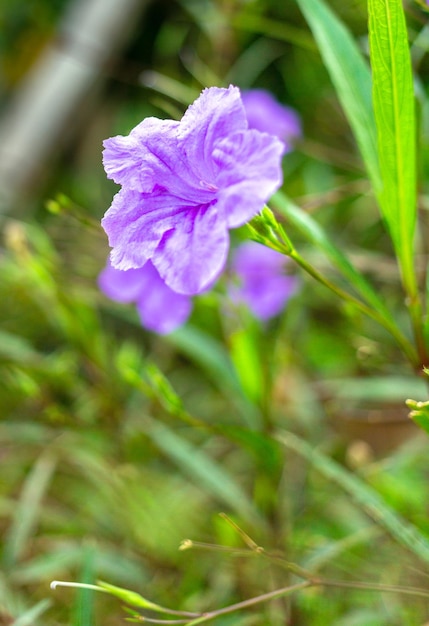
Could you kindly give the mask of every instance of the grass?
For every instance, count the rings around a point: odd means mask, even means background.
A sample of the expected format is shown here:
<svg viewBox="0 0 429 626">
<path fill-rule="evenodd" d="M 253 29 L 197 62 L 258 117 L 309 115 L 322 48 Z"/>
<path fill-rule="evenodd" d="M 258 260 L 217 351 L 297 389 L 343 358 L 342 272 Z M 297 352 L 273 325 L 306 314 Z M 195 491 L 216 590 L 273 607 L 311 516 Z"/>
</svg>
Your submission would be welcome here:
<svg viewBox="0 0 429 626">
<path fill-rule="evenodd" d="M 301 145 L 284 159 L 285 191 L 330 235 L 321 248 L 307 237 L 299 222 L 278 215 L 301 254 L 344 290 L 350 286 L 331 263 L 337 246 L 360 269 L 400 325 L 406 338 L 412 336 L 401 308 L 402 296 L 392 248 L 367 187 L 355 144 L 309 30 L 297 7 L 267 1 L 254 3 L 206 2 L 213 20 L 198 2 L 153 3 L 118 66 L 137 68 L 126 84 L 111 76 L 84 133 L 54 169 L 47 185 L 22 203 L 20 215 L 3 219 L 3 247 L 0 259 L 0 534 L 0 624 L 114 626 L 125 623 L 123 600 L 86 589 L 50 588 L 52 579 L 94 584 L 99 580 L 136 592 L 152 602 L 177 611 L 209 612 L 302 583 L 299 572 L 309 572 L 312 584 L 234 613 L 215 614 L 215 625 L 412 625 L 428 621 L 428 596 L 407 593 L 405 588 L 426 589 L 428 572 L 428 500 L 427 437 L 412 424 L 397 438 L 389 419 L 380 435 L 375 424 L 355 428 L 362 412 L 380 418 L 405 408 L 405 398 L 426 399 L 426 382 L 415 376 L 390 334 L 350 306 L 333 300 L 326 289 L 298 271 L 302 286 L 281 316 L 263 325 L 227 300 L 225 276 L 214 290 L 196 299 L 190 323 L 166 338 L 143 330 L 133 308 L 107 301 L 98 290 L 95 281 L 109 250 L 99 222 L 115 191 L 100 169 L 100 142 L 106 136 L 125 132 L 146 115 L 166 117 L 183 110 L 184 100 L 212 80 L 267 88 L 302 113 L 305 132 Z M 336 1 L 331 4 L 361 47 L 367 26 L 364 7 L 355 2 L 353 13 Z M 139 74 L 149 68 L 165 79 L 153 90 L 139 84 Z M 410 33 L 417 32 L 423 18 L 416 5 L 408 15 Z M 424 57 L 418 68 L 423 85 L 427 71 Z M 233 233 L 233 244 L 247 236 L 245 229 Z M 189 550 L 178 549 L 187 538 Z"/>
</svg>

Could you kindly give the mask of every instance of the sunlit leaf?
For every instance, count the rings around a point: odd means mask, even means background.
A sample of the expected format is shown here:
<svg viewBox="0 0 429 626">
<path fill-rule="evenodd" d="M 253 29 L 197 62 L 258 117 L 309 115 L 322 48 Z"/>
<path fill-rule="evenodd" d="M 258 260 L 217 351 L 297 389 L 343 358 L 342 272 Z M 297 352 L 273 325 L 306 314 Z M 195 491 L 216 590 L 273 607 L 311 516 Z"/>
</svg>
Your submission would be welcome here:
<svg viewBox="0 0 429 626">
<path fill-rule="evenodd" d="M 299 6 L 312 30 L 327 70 L 334 85 L 345 114 L 353 131 L 367 170 L 375 189 L 380 187 L 379 169 L 377 151 L 375 122 L 371 100 L 371 77 L 369 68 L 353 37 L 344 25 L 323 0 L 296 0 Z"/>
<path fill-rule="evenodd" d="M 416 149 L 415 126 L 415 103 L 411 62 L 402 0 L 368 0 L 370 53 L 373 84 L 373 100 L 377 129 L 378 156 L 380 165 L 382 184 L 380 189 L 376 189 L 382 213 L 389 229 L 401 266 L 404 281 L 411 293 L 415 292 L 415 282 L 413 264 L 413 242 L 416 220 Z"/>
</svg>

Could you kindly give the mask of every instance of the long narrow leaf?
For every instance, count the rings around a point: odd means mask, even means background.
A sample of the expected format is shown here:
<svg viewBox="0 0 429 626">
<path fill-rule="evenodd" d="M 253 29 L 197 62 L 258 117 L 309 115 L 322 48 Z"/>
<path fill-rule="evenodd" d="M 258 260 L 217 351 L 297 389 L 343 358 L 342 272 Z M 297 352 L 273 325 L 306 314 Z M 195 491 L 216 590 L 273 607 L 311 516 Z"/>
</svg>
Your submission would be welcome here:
<svg viewBox="0 0 429 626">
<path fill-rule="evenodd" d="M 165 340 L 172 344 L 177 349 L 195 362 L 210 378 L 226 397 L 230 399 L 238 409 L 250 428 L 261 428 L 261 417 L 255 404 L 250 401 L 245 395 L 237 372 L 225 347 L 212 336 L 211 336 L 192 325 L 188 324 L 167 336 Z"/>
<path fill-rule="evenodd" d="M 44 613 L 51 605 L 51 601 L 44 599 L 37 603 L 36 605 L 29 609 L 13 622 L 13 626 L 34 626 L 35 623 L 38 617 Z"/>
<path fill-rule="evenodd" d="M 383 325 L 396 339 L 412 363 L 417 362 L 417 355 L 413 346 L 397 324 L 388 308 L 369 282 L 353 265 L 348 258 L 329 238 L 324 231 L 312 217 L 290 201 L 285 195 L 278 191 L 269 203 L 296 228 L 311 242 L 322 250 L 356 292 L 382 319 Z"/>
<path fill-rule="evenodd" d="M 20 498 L 15 511 L 15 515 L 12 523 L 5 538 L 5 547 L 3 557 L 3 561 L 6 568 L 16 564 L 24 551 L 42 510 L 42 500 L 48 488 L 57 463 L 57 458 L 48 451 L 38 458 L 30 472 L 23 486 Z"/>
<path fill-rule="evenodd" d="M 259 521 L 259 516 L 251 500 L 229 472 L 203 452 L 175 433 L 159 421 L 151 420 L 147 430 L 148 435 L 156 446 L 182 470 L 188 475 L 208 493 L 250 522 Z"/>
<path fill-rule="evenodd" d="M 368 0 L 369 18 L 370 52 L 373 82 L 373 105 L 377 127 L 378 155 L 383 188 L 378 195 L 381 210 L 390 232 L 401 267 L 404 283 L 410 295 L 415 296 L 415 275 L 413 267 L 413 242 L 416 220 L 416 171 L 415 106 L 411 63 L 405 19 L 401 0 Z"/>
<path fill-rule="evenodd" d="M 270 201 L 270 205 L 286 218 L 289 224 L 292 224 L 296 228 L 305 236 L 307 240 L 321 249 L 348 282 L 365 301 L 373 308 L 381 313 L 393 322 L 389 309 L 387 308 L 382 299 L 366 279 L 352 264 L 347 257 L 329 238 L 326 233 L 314 219 L 314 218 L 292 202 L 283 193 L 277 192 Z"/>
<path fill-rule="evenodd" d="M 310 462 L 318 472 L 344 489 L 355 501 L 378 525 L 389 533 L 398 543 L 412 552 L 423 562 L 429 563 L 429 539 L 419 531 L 419 529 L 404 519 L 389 506 L 375 490 L 331 459 L 313 448 L 304 440 L 289 432 L 282 432 L 276 438 L 287 448 L 293 450 Z"/>
<path fill-rule="evenodd" d="M 346 28 L 322 0 L 296 0 L 308 23 L 316 40 L 326 68 L 334 85 L 345 114 L 353 131 L 369 176 L 376 191 L 380 188 L 380 178 L 377 151 L 375 122 L 371 99 L 371 77 L 369 68 L 354 39 Z"/>
</svg>

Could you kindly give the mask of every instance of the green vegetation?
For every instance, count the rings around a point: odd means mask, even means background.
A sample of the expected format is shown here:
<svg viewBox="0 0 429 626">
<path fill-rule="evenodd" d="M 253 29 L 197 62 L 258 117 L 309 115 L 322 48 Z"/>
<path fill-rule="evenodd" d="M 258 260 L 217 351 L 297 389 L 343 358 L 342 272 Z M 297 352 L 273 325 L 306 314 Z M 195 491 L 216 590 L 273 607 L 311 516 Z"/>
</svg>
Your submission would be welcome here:
<svg viewBox="0 0 429 626">
<path fill-rule="evenodd" d="M 427 510 L 429 495 L 427 378 L 423 367 L 428 367 L 427 260 L 429 77 L 427 12 L 416 3 L 384 0 L 345 3 L 322 0 L 174 0 L 149 2 L 122 53 L 105 65 L 100 85 L 67 147 L 42 163 L 43 176 L 3 214 L 0 277 L 0 624 L 19 626 L 118 626 L 143 614 L 151 619 L 193 624 L 209 621 L 218 626 L 307 626 L 412 626 L 429 621 L 429 524 Z M 117 189 L 101 170 L 101 141 L 108 136 L 126 133 L 146 116 L 177 118 L 206 85 L 265 88 L 301 114 L 304 136 L 284 159 L 284 184 L 261 216 L 232 234 L 234 244 L 251 236 L 291 256 L 288 267 L 301 279 L 301 287 L 280 316 L 264 324 L 228 298 L 226 273 L 212 290 L 195 298 L 191 320 L 164 338 L 144 330 L 133 307 L 111 302 L 99 292 L 96 280 L 109 252 L 100 220 Z M 57 24 L 67 2 L 0 2 L 2 21 L 10 28 L 0 41 L 1 62 L 5 70 L 3 112 Z M 49 588 L 52 581 L 73 581 L 84 586 Z M 30 18 L 26 4 L 39 5 Z M 225 608 L 243 602 L 239 612 Z"/>
</svg>

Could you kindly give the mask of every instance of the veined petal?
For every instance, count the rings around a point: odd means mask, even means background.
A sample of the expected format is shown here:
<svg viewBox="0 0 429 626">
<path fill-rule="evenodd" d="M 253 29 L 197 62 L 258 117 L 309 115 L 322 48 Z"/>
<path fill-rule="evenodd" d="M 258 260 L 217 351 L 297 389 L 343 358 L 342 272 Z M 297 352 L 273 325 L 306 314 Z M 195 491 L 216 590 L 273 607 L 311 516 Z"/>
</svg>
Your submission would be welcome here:
<svg viewBox="0 0 429 626">
<path fill-rule="evenodd" d="M 103 162 L 106 174 L 117 183 L 122 185 L 129 190 L 133 190 L 142 193 L 150 193 L 161 188 L 168 191 L 173 195 L 197 202 L 205 202 L 210 201 L 206 197 L 210 190 L 202 184 L 202 179 L 198 171 L 194 169 L 177 137 L 179 122 L 168 120 L 159 120 L 155 118 L 146 118 L 125 137 L 119 136 L 104 141 Z"/>
<path fill-rule="evenodd" d="M 187 211 L 182 214 L 174 229 L 167 232 L 153 255 L 152 260 L 166 284 L 178 293 L 192 295 L 200 293 L 212 285 L 222 270 L 226 261 L 229 244 L 229 238 L 224 216 L 219 214 L 217 207 L 213 205 Z"/>
<path fill-rule="evenodd" d="M 224 211 L 227 221 L 228 228 L 235 228 L 240 226 L 260 212 L 265 204 L 271 196 L 282 184 L 283 176 L 281 165 L 281 157 L 285 146 L 276 137 L 254 130 L 248 130 L 233 135 L 217 143 L 213 155 L 217 168 L 216 183 L 219 188 L 218 194 L 218 200 Z"/>
<path fill-rule="evenodd" d="M 204 90 L 196 101 L 186 111 L 180 123 L 178 131 L 178 136 L 181 141 L 188 160 L 194 171 L 199 173 L 200 179 L 209 182 L 213 182 L 214 173 L 212 158 L 212 153 L 216 142 L 238 131 L 247 129 L 247 120 L 238 87 L 231 86 L 227 89 L 212 87 Z"/>
<path fill-rule="evenodd" d="M 200 194 L 206 194 L 207 189 L 201 186 L 201 178 L 189 162 L 179 137 L 180 123 L 175 121 L 165 120 L 161 122 L 155 118 L 148 118 L 142 122 L 131 132 L 131 136 L 139 141 L 140 149 L 141 168 L 145 175 L 144 180 L 142 177 L 142 191 L 149 192 L 158 188 L 162 188 L 177 196 L 196 202 L 205 201 Z M 143 187 L 150 181 L 150 186 Z"/>
<path fill-rule="evenodd" d="M 208 88 L 188 110 L 180 123 L 149 118 L 137 126 L 128 137 L 116 137 L 105 142 L 104 164 L 108 175 L 123 186 L 102 221 L 112 249 L 111 262 L 116 269 L 125 270 L 142 267 L 150 259 L 168 285 L 178 293 L 191 295 L 202 292 L 217 278 L 225 263 L 229 242 L 228 229 L 240 226 L 262 209 L 264 204 L 282 182 L 281 161 L 283 144 L 272 136 L 248 129 L 246 116 L 238 88 L 232 86 L 227 89 Z"/>
<path fill-rule="evenodd" d="M 120 136 L 116 136 L 103 141 L 104 150 L 103 151 L 103 165 L 108 178 L 112 179 L 115 183 L 127 185 L 131 188 L 135 187 L 139 178 L 140 160 L 138 152 L 138 145 L 136 140 L 129 137 Z"/>
<path fill-rule="evenodd" d="M 182 221 L 183 217 L 190 209 L 183 200 L 162 192 L 149 194 L 141 194 L 137 192 L 122 189 L 114 198 L 111 207 L 106 213 L 102 221 L 102 225 L 108 236 L 109 244 L 112 248 L 111 255 L 111 263 L 117 269 L 124 270 L 141 267 L 152 257 L 165 232 L 175 228 Z"/>
<path fill-rule="evenodd" d="M 104 168 L 109 178 L 131 190 L 143 192 L 151 192 L 158 183 L 159 178 L 169 174 L 170 170 L 166 162 L 166 156 L 170 155 L 170 162 L 175 152 L 177 143 L 176 133 L 179 123 L 171 120 L 161 120 L 151 117 L 145 119 L 126 136 L 116 136 L 104 141 L 103 162 Z"/>
</svg>

